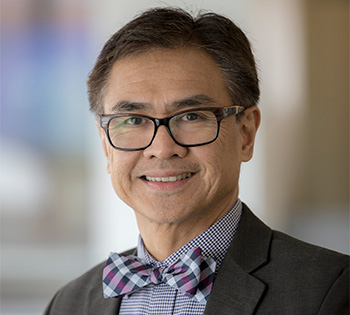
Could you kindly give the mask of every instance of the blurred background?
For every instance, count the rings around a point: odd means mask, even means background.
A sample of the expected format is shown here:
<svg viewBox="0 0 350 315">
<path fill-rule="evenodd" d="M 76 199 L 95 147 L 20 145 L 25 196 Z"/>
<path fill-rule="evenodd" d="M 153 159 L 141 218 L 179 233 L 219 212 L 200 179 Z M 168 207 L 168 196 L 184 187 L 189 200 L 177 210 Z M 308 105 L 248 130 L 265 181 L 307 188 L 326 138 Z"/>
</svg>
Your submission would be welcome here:
<svg viewBox="0 0 350 315">
<path fill-rule="evenodd" d="M 58 288 L 106 258 L 110 251 L 121 251 L 135 246 L 138 234 L 132 211 L 117 198 L 112 189 L 93 116 L 89 111 L 86 90 L 86 79 L 104 42 L 125 23 L 147 8 L 166 5 L 179 6 L 195 13 L 201 9 L 212 10 L 232 18 L 246 33 L 252 44 L 260 72 L 262 95 L 260 104 L 263 119 L 253 160 L 242 167 L 240 197 L 269 225 L 312 243 L 349 254 L 349 2 L 345 0 L 190 0 L 183 1 L 122 0 L 1 0 L 1 7 L 1 269 L 1 314 L 41 314 L 49 300 Z"/>
</svg>

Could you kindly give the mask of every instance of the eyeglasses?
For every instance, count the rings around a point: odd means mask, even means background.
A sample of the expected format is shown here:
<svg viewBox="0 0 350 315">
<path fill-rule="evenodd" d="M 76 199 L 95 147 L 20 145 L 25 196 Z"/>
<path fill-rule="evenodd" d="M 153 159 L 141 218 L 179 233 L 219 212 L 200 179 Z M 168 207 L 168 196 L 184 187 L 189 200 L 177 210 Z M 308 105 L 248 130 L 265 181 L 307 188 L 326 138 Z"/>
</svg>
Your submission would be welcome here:
<svg viewBox="0 0 350 315">
<path fill-rule="evenodd" d="M 98 116 L 100 125 L 104 130 L 111 145 L 116 149 L 124 151 L 135 151 L 145 149 L 151 145 L 159 126 L 165 126 L 169 134 L 176 144 L 185 147 L 192 147 L 205 145 L 211 143 L 217 139 L 219 132 L 221 120 L 228 117 L 234 116 L 244 111 L 246 107 L 240 106 L 231 106 L 229 107 L 213 107 L 190 109 L 178 112 L 168 117 L 160 119 L 132 113 L 107 115 Z"/>
</svg>

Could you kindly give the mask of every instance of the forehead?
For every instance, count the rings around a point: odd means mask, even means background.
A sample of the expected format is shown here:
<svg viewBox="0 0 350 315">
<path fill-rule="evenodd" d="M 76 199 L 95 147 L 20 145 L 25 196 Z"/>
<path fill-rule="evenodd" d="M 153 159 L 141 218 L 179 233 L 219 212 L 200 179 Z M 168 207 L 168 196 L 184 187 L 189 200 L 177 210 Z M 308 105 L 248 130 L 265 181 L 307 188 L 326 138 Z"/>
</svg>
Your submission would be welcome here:
<svg viewBox="0 0 350 315">
<path fill-rule="evenodd" d="M 206 97 L 216 103 L 226 105 L 230 100 L 222 72 L 213 59 L 207 54 L 197 49 L 192 48 L 190 49 L 159 49 L 153 50 L 134 56 L 125 57 L 115 62 L 107 82 L 104 100 L 104 105 L 105 113 L 111 113 L 117 104 L 121 102 L 130 102 L 142 104 L 147 104 L 150 111 L 167 112 L 171 111 L 171 105 L 183 99 L 198 95 Z"/>
</svg>

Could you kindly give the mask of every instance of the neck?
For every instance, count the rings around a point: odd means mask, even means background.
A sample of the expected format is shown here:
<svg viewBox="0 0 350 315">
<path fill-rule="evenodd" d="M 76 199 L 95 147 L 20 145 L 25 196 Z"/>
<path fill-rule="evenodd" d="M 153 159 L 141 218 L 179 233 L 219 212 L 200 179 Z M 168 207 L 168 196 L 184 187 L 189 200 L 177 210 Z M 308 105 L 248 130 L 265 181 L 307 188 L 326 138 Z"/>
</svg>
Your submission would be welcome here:
<svg viewBox="0 0 350 315">
<path fill-rule="evenodd" d="M 156 225 L 152 227 L 148 226 L 147 230 L 140 228 L 140 232 L 145 246 L 153 258 L 158 261 L 162 261 L 168 257 L 190 241 L 198 235 L 202 233 L 202 229 L 195 231 L 194 230 L 190 231 L 184 228 L 182 229 L 179 227 L 171 224 L 167 225 Z"/>
<path fill-rule="evenodd" d="M 143 242 L 149 254 L 158 261 L 162 261 L 202 233 L 219 220 L 230 208 L 232 204 L 224 209 L 225 210 L 218 213 L 209 213 L 209 215 L 201 218 L 196 217 L 191 220 L 184 220 L 183 222 L 167 223 L 160 223 L 149 220 L 136 213 L 136 217 Z"/>
</svg>

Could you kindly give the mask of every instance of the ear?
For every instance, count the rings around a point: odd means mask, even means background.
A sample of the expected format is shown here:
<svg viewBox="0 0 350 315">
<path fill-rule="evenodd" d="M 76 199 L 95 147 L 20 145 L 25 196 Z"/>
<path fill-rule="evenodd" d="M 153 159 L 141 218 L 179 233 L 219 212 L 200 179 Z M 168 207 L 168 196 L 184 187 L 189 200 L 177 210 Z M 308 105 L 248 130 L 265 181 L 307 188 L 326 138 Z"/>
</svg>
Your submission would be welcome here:
<svg viewBox="0 0 350 315">
<path fill-rule="evenodd" d="M 254 149 L 255 137 L 260 124 L 261 118 L 260 110 L 257 106 L 253 106 L 246 109 L 242 118 L 241 119 L 240 124 L 241 146 L 242 161 L 245 162 L 249 161 L 252 158 Z"/>
<path fill-rule="evenodd" d="M 96 120 L 95 122 L 98 128 L 101 139 L 104 152 L 105 155 L 107 160 L 107 171 L 110 175 L 111 168 L 110 170 L 110 153 L 109 148 L 110 148 L 108 140 L 106 134 L 104 130 L 99 124 Z"/>
</svg>

